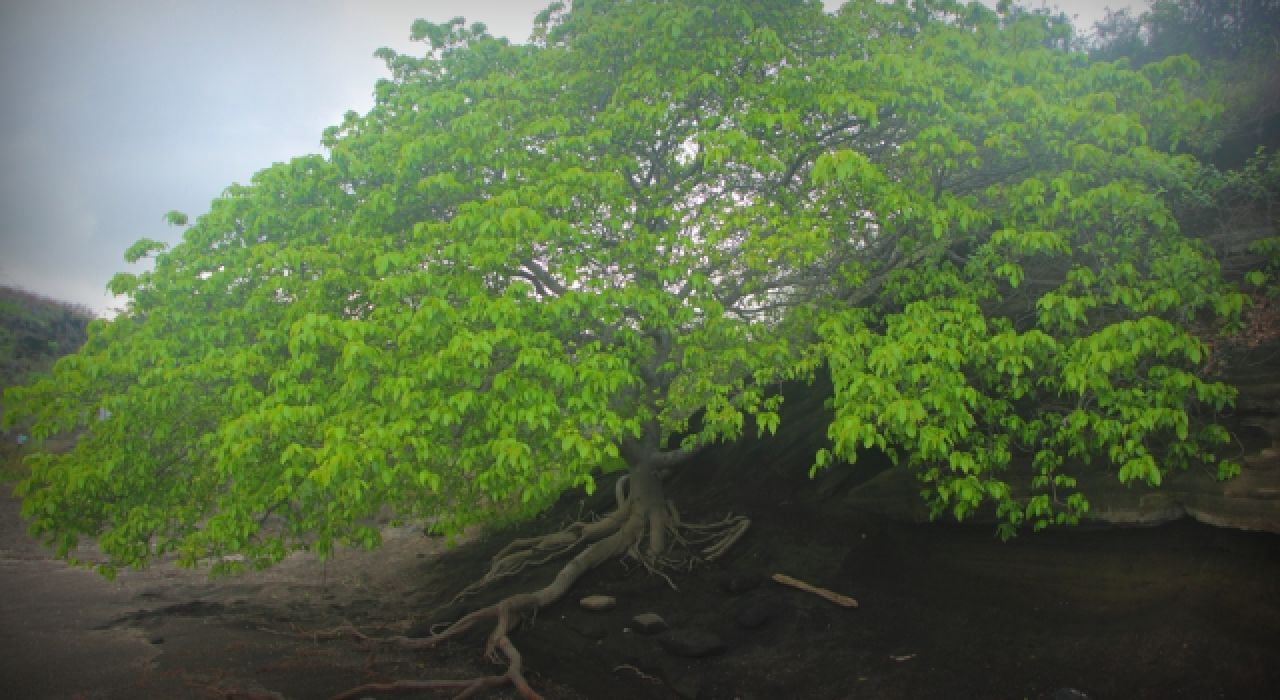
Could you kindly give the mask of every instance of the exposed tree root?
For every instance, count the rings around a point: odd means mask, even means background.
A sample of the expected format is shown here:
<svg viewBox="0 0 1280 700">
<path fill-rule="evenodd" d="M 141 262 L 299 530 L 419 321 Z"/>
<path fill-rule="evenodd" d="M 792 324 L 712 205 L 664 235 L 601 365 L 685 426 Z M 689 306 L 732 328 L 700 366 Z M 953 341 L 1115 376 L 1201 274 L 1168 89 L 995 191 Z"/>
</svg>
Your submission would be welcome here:
<svg viewBox="0 0 1280 700">
<path fill-rule="evenodd" d="M 503 685 L 510 683 L 515 687 L 521 696 L 529 700 L 542 700 L 541 696 L 529 686 L 523 675 L 521 656 L 505 635 L 496 643 L 508 660 L 508 670 L 501 675 L 461 680 L 405 680 L 388 683 L 367 684 L 350 690 L 333 697 L 332 700 L 347 700 L 358 696 L 365 692 L 382 691 L 432 689 L 436 690 L 461 689 L 455 700 L 472 697 L 484 689 Z"/>
<path fill-rule="evenodd" d="M 530 566 L 538 566 L 573 551 L 580 545 L 592 543 L 617 532 L 627 520 L 630 512 L 630 501 L 624 494 L 628 479 L 625 475 L 615 484 L 615 494 L 618 504 L 618 508 L 604 518 L 595 522 L 577 521 L 560 531 L 539 537 L 518 539 L 510 543 L 492 558 L 490 570 L 480 580 L 472 584 L 454 597 L 452 603 L 476 593 L 499 580 L 518 574 Z"/>
<path fill-rule="evenodd" d="M 697 561 L 712 561 L 724 554 L 747 531 L 749 519 L 731 514 L 717 523 L 698 525 L 682 523 L 673 503 L 661 498 L 661 487 L 652 483 L 627 493 L 630 476 L 623 476 L 616 484 L 617 509 L 595 522 L 577 521 L 557 533 L 514 541 L 494 556 L 486 575 L 454 597 L 454 601 L 476 593 L 495 582 L 583 547 L 560 571 L 551 583 L 536 592 L 512 595 L 499 602 L 466 615 L 443 630 L 425 638 L 392 637 L 372 638 L 349 626 L 313 635 L 317 637 L 351 636 L 371 644 L 371 654 L 381 645 L 407 650 L 430 648 L 466 632 L 485 619 L 497 621 L 485 645 L 485 657 L 496 663 L 503 663 L 499 651 L 506 657 L 507 673 L 465 680 L 413 681 L 365 685 L 337 696 L 333 700 L 352 698 L 364 691 L 410 689 L 463 689 L 457 698 L 470 697 L 484 689 L 511 682 L 525 699 L 539 698 L 524 679 L 519 655 L 507 635 L 525 620 L 532 620 L 539 610 L 561 599 L 581 576 L 603 562 L 616 557 L 635 561 L 675 586 L 664 570 L 692 568 Z M 688 547 L 702 546 L 701 555 L 673 556 L 667 542 Z"/>
</svg>

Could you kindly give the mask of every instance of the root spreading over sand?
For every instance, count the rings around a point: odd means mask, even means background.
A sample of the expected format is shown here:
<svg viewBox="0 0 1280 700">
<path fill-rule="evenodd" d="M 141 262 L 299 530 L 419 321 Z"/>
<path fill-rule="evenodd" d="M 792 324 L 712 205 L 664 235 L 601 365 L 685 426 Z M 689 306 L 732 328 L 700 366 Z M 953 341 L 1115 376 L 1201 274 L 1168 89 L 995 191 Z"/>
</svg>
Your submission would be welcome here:
<svg viewBox="0 0 1280 700">
<path fill-rule="evenodd" d="M 653 470 L 637 469 L 618 480 L 615 489 L 617 509 L 597 520 L 575 522 L 561 530 L 544 536 L 515 540 L 494 556 L 487 574 L 458 594 L 454 601 L 473 595 L 495 582 L 581 549 L 546 587 L 534 592 L 514 595 L 462 617 L 444 629 L 424 638 L 395 637 L 373 638 L 349 627 L 331 631 L 330 636 L 352 636 L 371 645 L 371 654 L 381 645 L 402 649 L 427 649 L 460 635 L 487 619 L 495 622 L 485 647 L 485 656 L 495 663 L 506 663 L 505 674 L 461 680 L 403 681 L 360 686 L 336 696 L 332 700 L 344 700 L 374 690 L 461 689 L 456 698 L 469 698 L 487 688 L 511 683 L 526 700 L 541 700 L 523 677 L 521 657 L 507 635 L 545 608 L 562 598 L 579 578 L 598 565 L 616 557 L 635 562 L 674 586 L 664 570 L 690 568 L 701 561 L 713 561 L 721 556 L 740 539 L 751 523 L 746 517 L 729 515 L 722 520 L 711 524 L 683 524 L 674 503 L 662 497 L 660 476 Z M 699 554 L 687 553 L 694 547 L 701 547 Z"/>
</svg>

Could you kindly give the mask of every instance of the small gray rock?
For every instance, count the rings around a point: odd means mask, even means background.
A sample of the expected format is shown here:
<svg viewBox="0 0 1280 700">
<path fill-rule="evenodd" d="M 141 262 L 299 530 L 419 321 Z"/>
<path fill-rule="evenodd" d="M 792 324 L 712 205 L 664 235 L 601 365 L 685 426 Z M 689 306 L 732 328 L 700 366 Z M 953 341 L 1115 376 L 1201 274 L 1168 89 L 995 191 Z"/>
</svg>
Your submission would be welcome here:
<svg viewBox="0 0 1280 700">
<path fill-rule="evenodd" d="M 150 644 L 156 645 L 163 644 L 165 640 L 163 636 L 153 636 L 148 640 Z"/>
<path fill-rule="evenodd" d="M 643 613 L 634 617 L 632 621 L 637 632 L 648 635 L 660 633 L 668 629 L 666 622 L 659 616 L 653 613 Z"/>
<path fill-rule="evenodd" d="M 585 609 L 599 612 L 610 610 L 616 606 L 616 599 L 610 596 L 598 595 L 591 595 L 580 600 L 580 605 Z"/>
<path fill-rule="evenodd" d="M 1057 690 L 1046 696 L 1048 700 L 1092 700 L 1085 693 L 1071 688 L 1058 688 Z"/>
<path fill-rule="evenodd" d="M 665 651 L 673 655 L 685 658 L 701 658 L 713 655 L 724 651 L 726 647 L 720 637 L 712 633 L 700 630 L 674 630 L 666 632 L 658 641 Z"/>
</svg>

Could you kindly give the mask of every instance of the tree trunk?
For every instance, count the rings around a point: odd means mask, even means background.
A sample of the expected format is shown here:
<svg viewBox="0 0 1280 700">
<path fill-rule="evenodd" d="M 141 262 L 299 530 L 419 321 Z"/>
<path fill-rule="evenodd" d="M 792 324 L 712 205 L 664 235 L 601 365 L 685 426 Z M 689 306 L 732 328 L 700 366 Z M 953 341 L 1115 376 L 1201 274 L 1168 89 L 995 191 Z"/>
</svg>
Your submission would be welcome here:
<svg viewBox="0 0 1280 700">
<path fill-rule="evenodd" d="M 640 520 L 633 525 L 642 528 L 648 524 L 648 544 L 645 554 L 650 557 L 660 556 L 666 549 L 667 526 L 670 516 L 656 459 L 660 453 L 660 428 L 656 421 L 651 421 L 645 425 L 644 433 L 639 439 L 621 444 L 620 453 L 628 465 L 629 482 L 631 491 L 629 501 L 632 507 L 631 518 Z M 634 527 L 624 526 L 624 530 L 634 531 Z"/>
</svg>

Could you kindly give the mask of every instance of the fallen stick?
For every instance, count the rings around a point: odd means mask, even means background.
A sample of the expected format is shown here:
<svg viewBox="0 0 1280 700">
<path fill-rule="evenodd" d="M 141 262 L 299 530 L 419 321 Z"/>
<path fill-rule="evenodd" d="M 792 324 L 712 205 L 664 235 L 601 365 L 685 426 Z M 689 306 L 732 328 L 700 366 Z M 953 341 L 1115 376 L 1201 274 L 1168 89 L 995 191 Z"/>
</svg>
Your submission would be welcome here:
<svg viewBox="0 0 1280 700">
<path fill-rule="evenodd" d="M 803 590 L 817 595 L 841 606 L 848 607 L 857 608 L 858 604 L 856 600 L 833 592 L 825 589 L 813 586 L 783 574 L 776 574 L 771 578 L 776 582 Z"/>
</svg>

